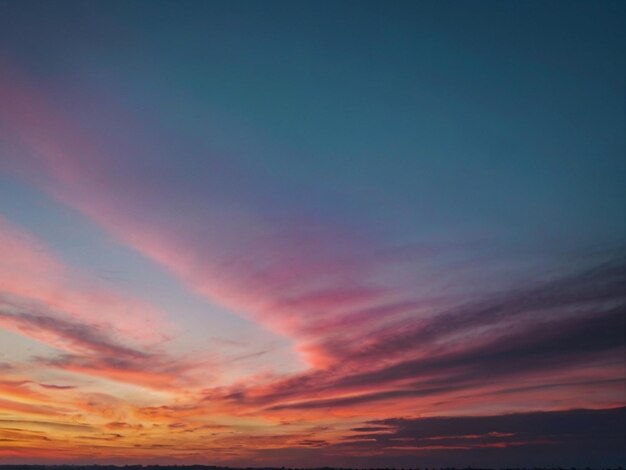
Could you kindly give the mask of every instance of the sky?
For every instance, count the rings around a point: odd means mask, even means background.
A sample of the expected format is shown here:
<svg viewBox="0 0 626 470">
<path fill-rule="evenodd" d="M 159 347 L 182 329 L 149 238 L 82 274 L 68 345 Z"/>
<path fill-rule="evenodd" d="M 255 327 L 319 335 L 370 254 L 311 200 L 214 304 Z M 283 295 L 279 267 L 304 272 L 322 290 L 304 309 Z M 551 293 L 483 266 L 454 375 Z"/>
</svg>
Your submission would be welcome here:
<svg viewBox="0 0 626 470">
<path fill-rule="evenodd" d="M 323 1 L 0 0 L 0 463 L 139 463 L 309 467 L 584 466 L 625 466 L 626 410 L 626 29 L 626 3 L 617 1 Z"/>
</svg>

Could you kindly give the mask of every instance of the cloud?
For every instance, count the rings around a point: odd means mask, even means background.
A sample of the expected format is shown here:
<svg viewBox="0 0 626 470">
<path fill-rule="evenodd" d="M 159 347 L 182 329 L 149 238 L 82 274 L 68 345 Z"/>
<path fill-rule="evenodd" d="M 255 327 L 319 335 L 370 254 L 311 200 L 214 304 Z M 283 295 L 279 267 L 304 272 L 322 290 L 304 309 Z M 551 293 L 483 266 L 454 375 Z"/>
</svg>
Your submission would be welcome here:
<svg viewBox="0 0 626 470">
<path fill-rule="evenodd" d="M 583 409 L 548 412 L 531 412 L 500 415 L 411 418 L 392 418 L 367 422 L 368 426 L 356 433 L 345 437 L 346 443 L 337 445 L 350 448 L 364 448 L 381 456 L 403 454 L 406 462 L 411 462 L 415 465 L 430 465 L 433 461 L 443 466 L 459 466 L 462 462 L 469 466 L 511 465 L 522 461 L 527 465 L 559 466 L 574 465 L 606 466 L 616 465 L 626 457 L 622 444 L 626 434 L 626 430 L 623 425 L 626 414 L 626 407 L 599 410 Z"/>
<path fill-rule="evenodd" d="M 113 328 L 97 324 L 83 323 L 61 317 L 53 312 L 46 311 L 45 307 L 39 307 L 46 313 L 36 313 L 26 312 L 12 299 L 10 304 L 0 297 L 0 326 L 37 340 L 58 349 L 61 353 L 53 357 L 41 357 L 36 360 L 37 364 L 92 376 L 164 390 L 174 390 L 182 386 L 189 386 L 192 382 L 190 371 L 206 365 L 204 360 L 190 360 L 170 357 L 160 349 L 143 345 L 141 349 L 123 345 L 113 337 L 112 333 L 119 333 Z M 74 387 L 42 384 L 44 388 L 60 390 Z M 35 308 L 33 302 L 29 302 L 27 308 Z"/>
<path fill-rule="evenodd" d="M 181 458 L 215 455 L 224 458 L 295 459 L 301 463 L 314 449 L 320 461 L 360 464 L 446 462 L 498 466 L 523 452 L 543 457 L 537 462 L 560 464 L 563 450 L 581 458 L 582 434 L 568 433 L 566 426 L 611 426 L 624 411 L 590 411 L 454 418 L 455 434 L 446 434 L 447 418 L 381 420 L 376 418 L 411 413 L 465 410 L 482 413 L 515 408 L 518 395 L 524 407 L 537 406 L 554 410 L 574 406 L 612 407 L 623 400 L 623 369 L 626 266 L 621 259 L 581 273 L 565 273 L 554 280 L 521 284 L 495 294 L 501 284 L 482 285 L 481 265 L 470 276 L 453 274 L 445 253 L 428 245 L 401 247 L 380 233 L 354 222 L 294 208 L 278 184 L 211 152 L 203 143 L 174 139 L 155 122 L 140 123 L 130 111 L 98 97 L 73 97 L 74 115 L 24 80 L 13 79 L 0 77 L 0 131 L 19 156 L 14 163 L 26 179 L 87 216 L 124 243 L 170 270 L 190 289 L 290 338 L 310 366 L 302 373 L 279 376 L 263 371 L 227 387 L 208 381 L 201 360 L 173 358 L 162 349 L 169 327 L 151 304 L 103 289 L 66 265 L 39 242 L 5 220 L 0 220 L 0 244 L 9 247 L 0 259 L 1 325 L 58 349 L 60 354 L 39 358 L 33 365 L 41 370 L 73 373 L 171 392 L 174 399 L 139 404 L 115 399 L 81 400 L 81 389 L 72 390 L 72 410 L 95 420 L 107 442 L 131 438 L 133 455 Z M 70 411 L 8 401 L 0 404 L 13 412 L 65 419 Z M 594 449 L 606 450 L 608 458 L 589 462 L 624 462 L 612 440 L 606 442 L 587 436 Z M 92 456 L 90 446 L 83 444 L 51 451 L 54 456 Z M 283 419 L 320 423 L 319 432 L 302 431 L 302 425 L 279 426 Z M 113 459 L 131 449 L 111 446 L 95 457 Z M 179 157 L 204 163 L 191 170 L 177 163 Z M 322 427 L 346 418 L 352 430 Z M 207 416 L 225 418 L 226 424 L 203 422 Z M 554 433 L 530 432 L 525 422 Z M 439 429 L 438 433 L 420 434 L 423 425 Z M 594 394 L 583 393 L 594 383 Z"/>
<path fill-rule="evenodd" d="M 319 437 L 298 438 L 290 440 L 275 439 L 280 445 L 271 445 L 271 438 L 265 447 L 257 449 L 250 440 L 247 449 L 251 452 L 232 461 L 230 465 L 243 465 L 250 460 L 268 466 L 297 466 L 299 462 L 314 461 L 317 466 L 330 466 L 346 468 L 419 468 L 430 467 L 515 468 L 522 461 L 525 465 L 547 468 L 586 466 L 593 468 L 618 467 L 626 457 L 622 444 L 626 434 L 623 424 L 626 414 L 626 407 L 608 409 L 572 409 L 549 412 L 531 412 L 477 416 L 456 416 L 413 418 L 390 418 L 365 422 L 361 427 L 344 434 L 340 440 L 330 440 Z"/>
<path fill-rule="evenodd" d="M 377 235 L 338 218 L 326 218 L 312 212 L 295 212 L 275 182 L 264 181 L 229 159 L 215 157 L 200 143 L 185 143 L 184 155 L 191 155 L 206 163 L 191 174 L 182 166 L 175 165 L 170 157 L 182 151 L 156 124 L 141 125 L 128 110 L 94 98 L 79 122 L 55 105 L 51 97 L 42 95 L 27 85 L 27 80 L 10 79 L 8 74 L 0 85 L 0 94 L 7 104 L 0 121 L 9 141 L 22 151 L 21 174 L 31 175 L 37 184 L 86 215 L 133 248 L 165 266 L 179 277 L 192 289 L 227 307 L 295 340 L 297 348 L 315 367 L 337 362 L 318 339 L 321 334 L 331 336 L 337 328 L 357 335 L 397 314 L 407 313 L 405 308 L 395 309 L 389 306 L 412 301 L 390 285 L 389 279 L 404 261 L 395 247 L 379 243 Z M 99 122 L 98 129 L 107 128 L 110 139 L 105 142 L 92 127 L 81 125 L 86 120 Z M 422 246 L 411 251 L 423 261 L 433 254 Z"/>
<path fill-rule="evenodd" d="M 478 443 L 474 440 L 481 436 L 488 440 L 499 439 L 505 442 L 512 439 L 528 439 L 545 438 L 569 440 L 619 440 L 624 434 L 614 435 L 613 429 L 621 429 L 622 433 L 626 432 L 621 424 L 626 416 L 626 407 L 597 410 L 588 409 L 545 412 L 516 413 L 501 415 L 456 417 L 396 418 L 370 421 L 366 424 L 385 430 L 381 433 L 372 433 L 367 429 L 349 437 L 359 438 L 372 437 L 385 446 L 397 439 L 406 439 L 407 443 L 420 443 L 426 440 L 445 438 L 456 438 Z"/>
<path fill-rule="evenodd" d="M 386 328 L 374 333 L 368 338 L 372 347 L 344 349 L 343 365 L 329 370 L 313 371 L 262 386 L 240 387 L 224 398 L 257 407 L 269 404 L 270 410 L 343 408 L 383 400 L 442 395 L 452 392 L 493 387 L 516 378 L 537 376 L 548 371 L 562 373 L 583 368 L 585 364 L 593 364 L 600 372 L 604 369 L 611 380 L 626 345 L 624 324 L 626 315 L 626 296 L 623 289 L 626 271 L 623 264 L 617 261 L 578 275 L 503 295 L 439 313 L 426 320 L 417 319 L 414 325 L 406 324 L 403 332 L 390 334 Z M 370 359 L 373 354 L 379 354 L 386 362 L 381 368 L 378 361 Z M 321 395 L 325 398 L 310 400 L 304 398 Z M 463 337 L 455 337 L 461 330 Z"/>
<path fill-rule="evenodd" d="M 0 244 L 4 249 L 0 257 L 0 300 L 6 313 L 6 307 L 21 309 L 27 312 L 33 308 L 45 311 L 45 317 L 51 312 L 62 315 L 70 321 L 87 323 L 110 329 L 132 341 L 147 344 L 162 343 L 167 336 L 164 331 L 172 329 L 165 320 L 165 314 L 147 302 L 112 291 L 103 287 L 87 273 L 81 272 L 64 263 L 46 246 L 31 234 L 0 216 Z M 39 322 L 46 321 L 40 317 Z"/>
<path fill-rule="evenodd" d="M 70 351 L 51 357 L 38 357 L 30 364 L 64 370 L 82 374 L 165 391 L 175 391 L 196 383 L 193 372 L 207 366 L 206 361 L 174 358 L 161 351 L 155 350 L 139 350 L 120 345 L 96 326 L 66 321 L 51 317 L 28 314 L 14 315 L 0 312 L 0 326 L 16 331 L 49 344 L 63 351 Z M 37 384 L 46 389 L 53 390 L 64 390 L 75 389 L 75 386 L 63 385 Z M 24 397 L 24 391 L 20 389 L 19 395 Z M 204 373 L 195 376 L 205 377 Z"/>
<path fill-rule="evenodd" d="M 62 423 L 47 421 L 19 420 L 7 419 L 0 419 L 0 425 L 4 426 L 13 426 L 24 427 L 47 428 L 57 430 L 69 430 L 90 431 L 94 430 L 91 426 L 83 424 L 69 423 Z"/>
<path fill-rule="evenodd" d="M 172 390 L 177 386 L 190 385 L 190 370 L 208 365 L 205 358 L 184 359 L 171 357 L 163 351 L 167 324 L 162 313 L 147 303 L 106 290 L 86 276 L 80 276 L 55 256 L 33 236 L 0 217 L 0 244 L 7 248 L 0 258 L 0 327 L 38 341 L 62 352 L 58 357 L 40 358 L 39 364 L 98 377 L 155 388 Z"/>
<path fill-rule="evenodd" d="M 23 312 L 13 313 L 16 309 L 16 305 L 8 304 L 0 298 L 0 325 L 6 328 L 40 340 L 66 351 L 101 355 L 121 358 L 138 359 L 149 357 L 147 353 L 121 345 L 114 341 L 102 326 L 86 324 L 54 317 L 50 313 L 42 314 Z"/>
<path fill-rule="evenodd" d="M 125 383 L 138 385 L 162 391 L 178 392 L 187 387 L 198 385 L 198 379 L 204 375 L 194 376 L 194 372 L 206 364 L 198 362 L 170 358 L 166 355 L 153 353 L 135 357 L 80 356 L 69 354 L 65 354 L 51 358 L 39 358 L 38 363 L 45 366 Z"/>
</svg>

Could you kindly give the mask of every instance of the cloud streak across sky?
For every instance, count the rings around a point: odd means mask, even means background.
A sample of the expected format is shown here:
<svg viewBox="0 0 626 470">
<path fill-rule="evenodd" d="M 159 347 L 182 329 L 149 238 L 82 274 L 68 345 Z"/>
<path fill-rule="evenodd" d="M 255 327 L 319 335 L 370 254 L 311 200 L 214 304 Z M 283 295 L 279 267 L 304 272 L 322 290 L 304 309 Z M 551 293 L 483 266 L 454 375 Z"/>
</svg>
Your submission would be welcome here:
<svg viewBox="0 0 626 470">
<path fill-rule="evenodd" d="M 68 2 L 55 11 L 35 2 L 43 17 L 33 22 L 23 6 L 2 4 L 12 21 L 0 34 L 0 247 L 0 456 L 6 462 L 214 463 L 306 466 L 313 459 L 323 465 L 372 466 L 622 465 L 626 458 L 618 444 L 624 438 L 626 278 L 623 214 L 623 143 L 617 130 L 624 118 L 611 107 L 619 94 L 613 79 L 624 66 L 615 18 L 624 14 L 623 6 L 574 4 L 561 13 L 563 38 L 542 31 L 536 43 L 519 43 L 533 25 L 550 21 L 552 7 L 537 4 L 506 7 L 397 3 L 381 19 L 375 3 L 324 6 L 275 4 L 276 17 L 249 3 L 235 8 L 189 2 L 186 6 Z M 62 233 L 85 232 L 91 244 L 83 246 L 58 238 L 61 210 L 74 224 Z M 92 264 L 103 259 L 120 269 L 122 281 L 108 282 Z M 500 28 L 473 17 L 492 7 L 498 10 Z M 142 286 L 122 279 L 137 264 L 146 274 Z M 563 53 L 579 44 L 581 31 L 594 55 Z M 578 73 L 582 63 L 599 71 L 594 76 Z M 520 72 L 531 65 L 539 70 L 535 79 Z M 577 87 L 564 86 L 576 70 Z M 337 18 L 349 18 L 347 35 Z"/>
</svg>

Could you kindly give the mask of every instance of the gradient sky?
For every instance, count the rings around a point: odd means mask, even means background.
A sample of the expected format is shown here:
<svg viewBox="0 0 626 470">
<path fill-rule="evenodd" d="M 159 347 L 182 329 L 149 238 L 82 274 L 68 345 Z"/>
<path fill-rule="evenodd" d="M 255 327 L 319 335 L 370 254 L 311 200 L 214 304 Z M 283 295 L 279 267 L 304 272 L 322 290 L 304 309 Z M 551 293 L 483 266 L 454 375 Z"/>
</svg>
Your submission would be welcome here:
<svg viewBox="0 0 626 470">
<path fill-rule="evenodd" d="M 58 1 L 0 0 L 0 463 L 193 463 L 264 466 L 626 466 L 626 247 L 626 28 L 626 3 L 607 1 L 412 2 L 320 1 Z"/>
</svg>

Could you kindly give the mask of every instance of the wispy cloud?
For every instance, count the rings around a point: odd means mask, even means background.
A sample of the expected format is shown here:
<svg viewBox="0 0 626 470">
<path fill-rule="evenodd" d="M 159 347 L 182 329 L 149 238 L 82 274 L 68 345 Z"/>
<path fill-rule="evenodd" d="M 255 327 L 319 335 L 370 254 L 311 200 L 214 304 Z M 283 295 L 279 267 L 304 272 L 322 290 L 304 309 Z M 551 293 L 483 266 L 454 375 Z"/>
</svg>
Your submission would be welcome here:
<svg viewBox="0 0 626 470">
<path fill-rule="evenodd" d="M 328 409 L 408 397 L 434 396 L 476 388 L 491 387 L 522 377 L 554 371 L 561 373 L 582 368 L 589 363 L 611 376 L 615 371 L 626 345 L 624 326 L 626 311 L 626 297 L 623 290 L 626 272 L 621 261 L 604 265 L 579 275 L 532 287 L 439 313 L 427 319 L 405 322 L 399 330 L 382 329 L 369 334 L 365 348 L 339 348 L 343 365 L 327 370 L 315 371 L 260 387 L 239 388 L 225 398 L 242 403 L 271 406 L 273 410 L 296 409 Z M 302 400 L 321 395 L 326 395 L 323 399 Z"/>
<path fill-rule="evenodd" d="M 44 95 L 26 81 L 7 77 L 0 78 L 0 129 L 14 148 L 16 173 L 81 213 L 120 241 L 174 273 L 186 288 L 290 339 L 294 351 L 307 359 L 305 371 L 276 375 L 272 363 L 225 386 L 212 374 L 203 350 L 183 358 L 167 351 L 170 326 L 152 303 L 104 288 L 68 266 L 31 235 L 0 218 L 0 246 L 9 247 L 0 258 L 0 326 L 53 348 L 51 353 L 26 360 L 27 372 L 0 365 L 0 373 L 33 375 L 8 378 L 0 384 L 0 409 L 25 421 L 58 420 L 59 428 L 29 439 L 28 433 L 6 437 L 20 442 L 8 456 L 18 458 L 30 451 L 44 458 L 146 459 L 151 458 L 279 461 L 303 461 L 316 450 L 322 462 L 385 462 L 390 454 L 398 462 L 447 462 L 440 455 L 448 455 L 450 464 L 501 465 L 502 448 L 508 457 L 531 451 L 560 466 L 559 451 L 576 449 L 588 434 L 568 431 L 568 425 L 594 429 L 623 420 L 623 409 L 571 411 L 571 407 L 612 408 L 623 404 L 623 371 L 626 267 L 622 258 L 582 271 L 558 268 L 550 280 L 486 283 L 479 265 L 461 276 L 449 267 L 465 263 L 438 246 L 398 243 L 362 223 L 291 206 L 278 182 L 257 175 L 234 159 L 218 158 L 202 143 L 172 139 L 156 121 L 141 122 L 119 103 L 92 96 L 73 99 L 81 117 L 54 103 L 62 97 Z M 608 451 L 612 462 L 621 458 L 614 441 L 591 437 L 595 446 Z M 84 384 L 55 385 L 54 374 L 88 380 Z M 207 163 L 196 170 L 177 164 L 172 155 Z M 218 366 L 226 367 L 263 354 L 265 350 L 228 359 Z M 509 414 L 520 406 L 553 412 Z M 64 432 L 73 443 L 56 446 Z M 65 395 L 56 407 L 43 402 Z M 91 430 L 67 428 L 73 421 Z M 210 342 L 223 346 L 240 338 Z M 103 380 L 112 391 L 102 393 Z M 141 386 L 140 396 L 129 386 Z M 54 445 L 40 446 L 48 438 Z"/>
<path fill-rule="evenodd" d="M 7 249 L 0 260 L 0 325 L 5 329 L 36 340 L 59 351 L 62 355 L 40 361 L 48 366 L 155 388 L 170 389 L 190 382 L 189 373 L 194 368 L 207 365 L 206 358 L 183 359 L 171 357 L 162 349 L 168 337 L 163 313 L 147 303 L 107 290 L 85 276 L 81 279 L 31 235 L 0 218 L 0 241 Z"/>
</svg>

